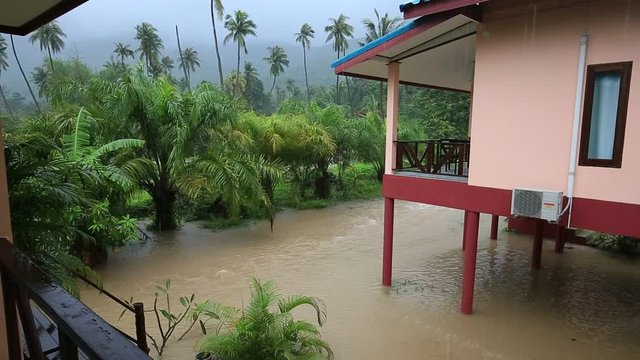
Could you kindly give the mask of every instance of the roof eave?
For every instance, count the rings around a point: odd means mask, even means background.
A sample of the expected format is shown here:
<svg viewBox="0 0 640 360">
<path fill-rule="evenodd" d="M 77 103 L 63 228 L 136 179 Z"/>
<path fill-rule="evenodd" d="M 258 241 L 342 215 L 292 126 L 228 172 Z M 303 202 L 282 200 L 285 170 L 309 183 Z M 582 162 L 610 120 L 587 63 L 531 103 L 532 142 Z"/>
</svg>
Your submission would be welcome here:
<svg viewBox="0 0 640 360">
<path fill-rule="evenodd" d="M 0 33 L 3 33 L 23 36 L 28 34 L 42 26 L 54 20 L 72 10 L 82 4 L 89 0 L 63 0 L 42 13 L 35 16 L 30 20 L 19 26 L 14 26 L 0 25 Z"/>
<path fill-rule="evenodd" d="M 414 36 L 430 29 L 458 15 L 462 15 L 474 20 L 480 22 L 482 18 L 482 13 L 480 7 L 469 7 L 460 9 L 458 8 L 422 17 L 416 20 L 395 32 L 390 34 L 355 51 L 340 59 L 334 61 L 331 65 L 337 75 L 348 73 L 350 68 L 360 63 L 375 57 L 388 48 L 404 41 Z"/>
</svg>

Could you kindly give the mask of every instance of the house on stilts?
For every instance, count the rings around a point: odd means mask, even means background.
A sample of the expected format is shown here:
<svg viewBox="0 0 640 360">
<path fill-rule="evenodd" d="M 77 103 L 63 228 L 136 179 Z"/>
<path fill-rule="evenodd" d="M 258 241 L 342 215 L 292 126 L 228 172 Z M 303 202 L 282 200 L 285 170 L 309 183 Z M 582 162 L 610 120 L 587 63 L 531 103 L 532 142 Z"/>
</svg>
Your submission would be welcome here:
<svg viewBox="0 0 640 360">
<path fill-rule="evenodd" d="M 464 258 L 461 310 L 466 314 L 472 314 L 480 213 L 492 215 L 490 238 L 497 239 L 499 217 L 516 217 L 535 231 L 532 254 L 532 268 L 540 268 L 543 233 L 555 233 L 557 253 L 563 251 L 566 234 L 572 229 L 582 229 L 640 238 L 640 1 L 636 0 L 416 0 L 400 6 L 405 18 L 412 20 L 390 34 L 359 49 L 332 64 L 336 74 L 388 82 L 386 132 L 386 167 L 383 185 L 384 209 L 383 284 L 389 286 L 392 280 L 394 200 L 403 200 L 463 210 L 465 215 L 463 238 Z M 466 92 L 471 96 L 469 139 L 397 141 L 400 84 Z"/>
</svg>

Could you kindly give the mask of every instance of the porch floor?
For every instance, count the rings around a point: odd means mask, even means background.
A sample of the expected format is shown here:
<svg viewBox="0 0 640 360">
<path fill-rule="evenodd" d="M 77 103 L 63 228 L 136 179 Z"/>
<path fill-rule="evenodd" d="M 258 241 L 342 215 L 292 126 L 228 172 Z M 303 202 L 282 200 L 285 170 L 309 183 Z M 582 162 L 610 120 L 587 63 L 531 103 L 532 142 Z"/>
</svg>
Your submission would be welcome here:
<svg viewBox="0 0 640 360">
<path fill-rule="evenodd" d="M 418 170 L 397 170 L 393 173 L 399 176 L 403 176 L 419 178 L 435 179 L 436 180 L 451 181 L 463 183 L 468 183 L 468 177 L 462 176 L 443 174 L 434 174 L 422 172 Z"/>
</svg>

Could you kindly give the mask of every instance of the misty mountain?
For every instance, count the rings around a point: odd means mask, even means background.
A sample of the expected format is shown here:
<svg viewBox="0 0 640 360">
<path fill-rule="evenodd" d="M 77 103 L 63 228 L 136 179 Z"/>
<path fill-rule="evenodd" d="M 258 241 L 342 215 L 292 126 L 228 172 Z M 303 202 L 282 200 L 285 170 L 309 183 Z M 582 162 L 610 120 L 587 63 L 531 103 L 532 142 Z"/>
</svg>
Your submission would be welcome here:
<svg viewBox="0 0 640 360">
<path fill-rule="evenodd" d="M 304 87 L 304 79 L 303 56 L 301 45 L 293 42 L 287 43 L 269 42 L 254 38 L 247 41 L 248 54 L 241 53 L 241 72 L 243 63 L 247 61 L 252 62 L 257 69 L 266 89 L 270 87 L 272 79 L 269 73 L 269 65 L 263 60 L 268 54 L 267 47 L 278 45 L 284 48 L 291 64 L 278 79 L 278 85 L 284 87 L 285 81 L 292 78 L 299 87 Z M 137 42 L 133 39 L 114 38 L 112 39 L 101 36 L 82 39 L 71 41 L 67 40 L 65 48 L 58 58 L 69 59 L 77 56 L 93 70 L 98 71 L 112 58 L 115 42 L 122 42 L 130 44 L 133 49 L 137 48 Z M 335 76 L 329 64 L 337 58 L 331 45 L 327 44 L 319 47 L 312 47 L 307 53 L 310 86 L 332 86 Z M 217 84 L 218 80 L 217 63 L 212 38 L 207 34 L 200 39 L 181 39 L 182 48 L 192 47 L 199 53 L 201 65 L 192 76 L 193 82 L 210 81 Z M 38 44 L 30 44 L 27 37 L 15 37 L 16 47 L 20 61 L 31 82 L 31 74 L 34 68 L 42 63 L 46 55 L 40 51 Z M 27 90 L 12 53 L 9 47 L 9 62 L 10 68 L 2 74 L 1 80 L 4 87 L 10 92 L 15 91 L 27 94 Z M 221 55 L 225 77 L 237 67 L 237 49 L 234 44 L 229 43 L 221 47 Z M 176 67 L 173 71 L 173 75 L 177 78 L 183 77 L 182 72 L 178 67 L 179 55 L 175 38 L 169 39 L 163 38 L 165 46 L 163 54 L 171 57 L 176 62 Z M 351 45 L 351 49 L 355 49 L 358 45 L 354 40 Z M 133 59 L 128 59 L 127 63 L 134 63 Z"/>
</svg>

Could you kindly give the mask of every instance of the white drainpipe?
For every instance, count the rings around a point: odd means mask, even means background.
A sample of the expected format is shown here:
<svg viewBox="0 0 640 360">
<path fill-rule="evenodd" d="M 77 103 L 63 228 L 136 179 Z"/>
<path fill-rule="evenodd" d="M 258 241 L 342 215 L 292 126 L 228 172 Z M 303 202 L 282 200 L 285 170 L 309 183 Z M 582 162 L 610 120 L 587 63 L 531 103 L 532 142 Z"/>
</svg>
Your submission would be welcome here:
<svg viewBox="0 0 640 360">
<path fill-rule="evenodd" d="M 584 92 L 584 87 L 586 64 L 586 59 L 588 44 L 588 34 L 584 33 L 582 36 L 580 42 L 580 49 L 578 73 L 578 77 L 575 101 L 574 116 L 571 149 L 569 170 L 567 182 L 567 192 L 568 202 L 567 207 L 563 210 L 562 214 L 569 212 L 568 217 L 568 227 L 571 227 L 571 220 L 573 204 L 575 182 L 577 162 L 578 144 L 578 139 L 579 135 L 582 105 L 582 101 Z"/>
</svg>

